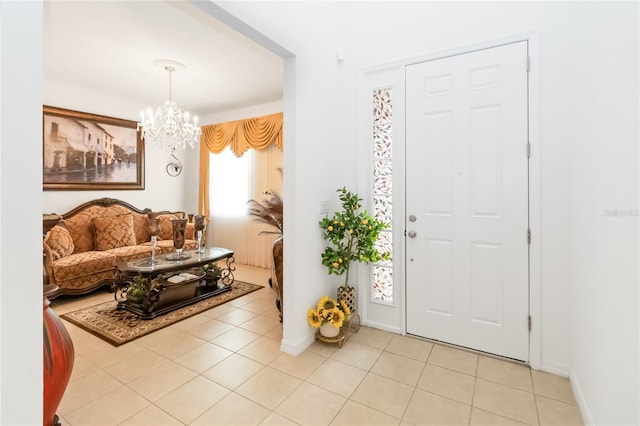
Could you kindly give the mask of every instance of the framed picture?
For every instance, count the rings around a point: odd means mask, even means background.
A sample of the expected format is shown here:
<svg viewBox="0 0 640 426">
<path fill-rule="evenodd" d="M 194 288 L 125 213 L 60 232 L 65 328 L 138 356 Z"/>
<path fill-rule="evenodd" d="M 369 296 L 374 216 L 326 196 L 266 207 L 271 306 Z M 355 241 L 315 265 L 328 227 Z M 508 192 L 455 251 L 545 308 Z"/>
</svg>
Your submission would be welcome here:
<svg viewBox="0 0 640 426">
<path fill-rule="evenodd" d="M 43 106 L 43 190 L 144 190 L 144 145 L 135 121 L 121 119 L 47 106 Z"/>
</svg>

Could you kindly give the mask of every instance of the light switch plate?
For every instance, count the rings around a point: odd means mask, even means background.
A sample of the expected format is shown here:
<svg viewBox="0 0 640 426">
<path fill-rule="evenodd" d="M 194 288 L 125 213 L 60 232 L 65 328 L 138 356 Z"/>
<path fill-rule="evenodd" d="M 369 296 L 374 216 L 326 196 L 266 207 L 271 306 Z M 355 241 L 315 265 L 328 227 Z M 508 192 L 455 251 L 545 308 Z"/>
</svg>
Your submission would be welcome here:
<svg viewBox="0 0 640 426">
<path fill-rule="evenodd" d="M 320 203 L 320 214 L 324 215 L 328 214 L 329 210 L 329 201 L 327 200 L 321 200 Z"/>
</svg>

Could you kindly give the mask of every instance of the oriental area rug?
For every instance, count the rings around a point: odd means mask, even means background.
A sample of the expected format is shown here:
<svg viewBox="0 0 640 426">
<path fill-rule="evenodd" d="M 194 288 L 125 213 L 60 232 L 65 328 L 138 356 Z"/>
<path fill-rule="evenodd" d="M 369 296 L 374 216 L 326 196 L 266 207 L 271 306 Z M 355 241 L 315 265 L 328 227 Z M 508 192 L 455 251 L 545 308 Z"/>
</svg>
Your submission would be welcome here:
<svg viewBox="0 0 640 426">
<path fill-rule="evenodd" d="M 232 290 L 189 305 L 149 320 L 143 320 L 136 314 L 123 309 L 117 309 L 117 304 L 114 300 L 64 314 L 60 317 L 103 339 L 116 347 L 151 333 L 190 317 L 262 288 L 264 286 L 239 281 L 235 281 L 232 285 Z"/>
</svg>

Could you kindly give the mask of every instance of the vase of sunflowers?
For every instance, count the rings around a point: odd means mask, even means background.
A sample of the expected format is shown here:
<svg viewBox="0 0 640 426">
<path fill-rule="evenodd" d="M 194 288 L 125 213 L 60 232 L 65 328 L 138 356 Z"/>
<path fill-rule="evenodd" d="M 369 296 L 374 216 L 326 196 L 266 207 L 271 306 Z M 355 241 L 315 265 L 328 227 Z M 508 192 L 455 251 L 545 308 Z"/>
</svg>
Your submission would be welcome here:
<svg viewBox="0 0 640 426">
<path fill-rule="evenodd" d="M 340 330 L 344 323 L 346 317 L 350 315 L 351 311 L 345 302 L 341 300 L 339 301 L 328 296 L 323 296 L 318 302 L 316 306 L 309 309 L 307 313 L 307 320 L 310 326 L 317 328 L 322 336 L 330 338 L 335 337 L 339 334 Z"/>
</svg>

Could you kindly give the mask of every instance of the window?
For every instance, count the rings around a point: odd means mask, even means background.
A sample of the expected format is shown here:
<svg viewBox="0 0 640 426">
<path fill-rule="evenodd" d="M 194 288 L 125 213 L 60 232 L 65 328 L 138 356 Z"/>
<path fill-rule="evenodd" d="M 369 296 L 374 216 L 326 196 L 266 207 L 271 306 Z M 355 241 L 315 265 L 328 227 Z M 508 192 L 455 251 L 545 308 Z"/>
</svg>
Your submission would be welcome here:
<svg viewBox="0 0 640 426">
<path fill-rule="evenodd" d="M 238 263 L 266 268 L 270 268 L 272 263 L 272 244 L 277 235 L 262 233 L 266 231 L 274 231 L 270 226 L 259 222 L 249 215 L 249 199 L 255 199 L 261 201 L 266 197 L 265 191 L 280 193 L 282 186 L 282 175 L 278 170 L 281 166 L 282 152 L 272 144 L 269 148 L 257 151 L 250 149 L 238 158 L 227 148 L 222 153 L 210 155 L 209 177 L 210 181 L 209 194 L 211 220 L 210 225 L 211 244 L 215 246 L 226 247 L 234 250 L 234 258 Z"/>
<path fill-rule="evenodd" d="M 254 150 L 249 150 L 240 157 L 236 157 L 228 147 L 221 154 L 210 154 L 210 194 L 211 212 L 212 216 L 229 217 L 242 217 L 247 216 L 248 207 L 246 202 L 253 197 L 253 166 Z"/>
<path fill-rule="evenodd" d="M 379 250 L 385 252 L 390 252 L 393 258 L 392 241 L 392 138 L 392 95 L 391 88 L 373 89 L 372 157 L 373 161 L 373 217 L 390 225 L 381 232 L 376 245 Z M 372 265 L 372 283 L 371 294 L 373 302 L 393 303 L 393 272 L 392 259 Z"/>
</svg>

